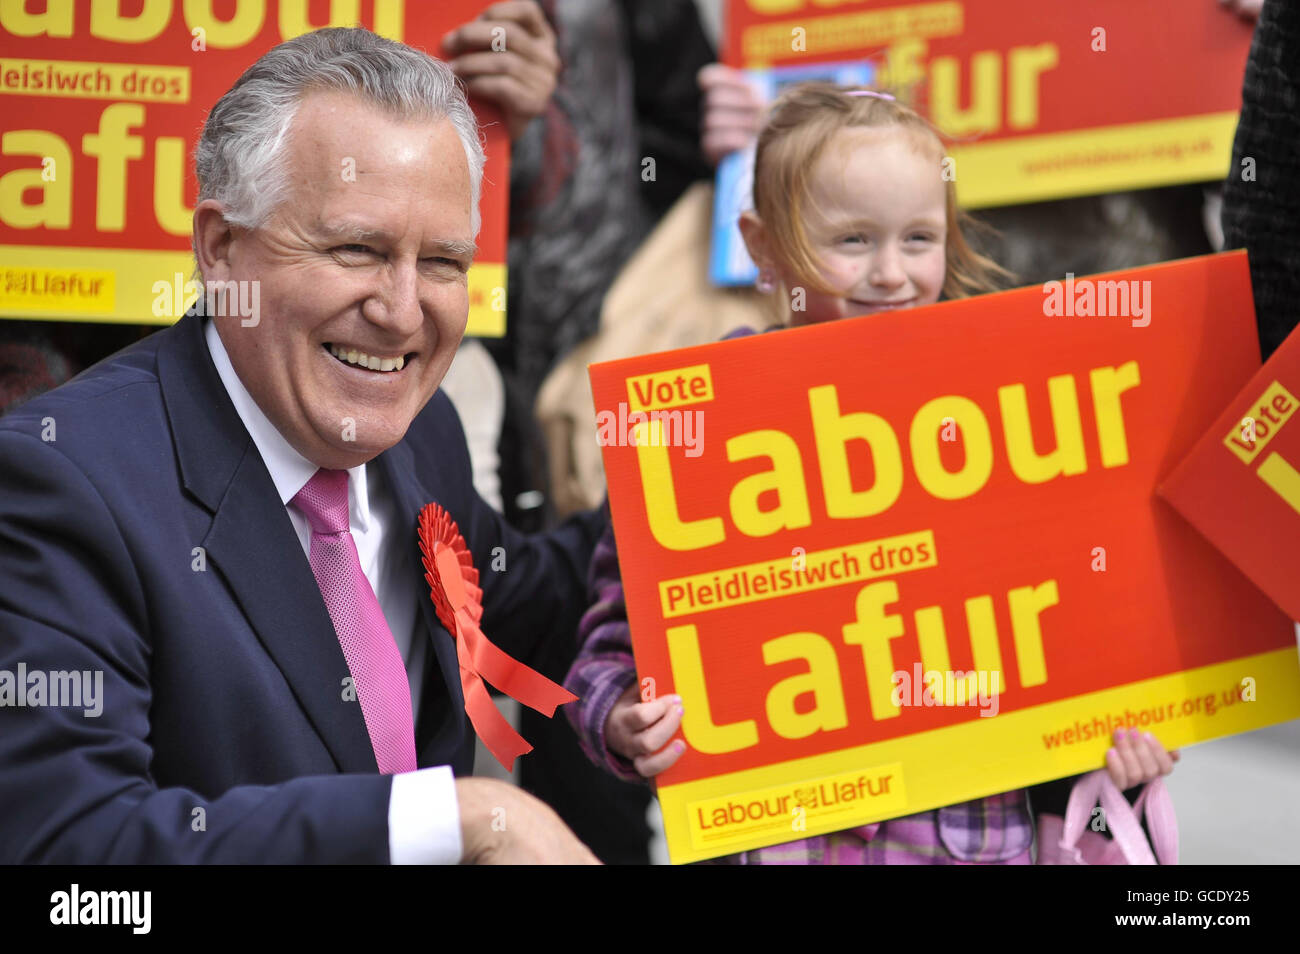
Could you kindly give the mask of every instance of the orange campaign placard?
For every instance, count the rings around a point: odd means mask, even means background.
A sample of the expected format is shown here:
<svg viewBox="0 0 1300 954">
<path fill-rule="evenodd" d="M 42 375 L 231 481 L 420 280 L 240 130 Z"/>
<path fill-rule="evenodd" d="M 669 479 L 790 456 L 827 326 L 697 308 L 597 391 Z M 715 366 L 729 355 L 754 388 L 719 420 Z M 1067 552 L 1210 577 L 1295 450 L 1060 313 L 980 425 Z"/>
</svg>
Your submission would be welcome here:
<svg viewBox="0 0 1300 954">
<path fill-rule="evenodd" d="M 590 372 L 640 684 L 644 693 L 682 695 L 686 753 L 657 780 L 671 858 L 687 862 L 911 814 L 1102 767 L 1114 728 L 1149 728 L 1168 749 L 1300 717 L 1300 669 L 1292 625 L 1243 575 L 1153 492 L 1259 365 L 1246 254 L 1235 252 L 743 338 L 591 366 Z"/>
<path fill-rule="evenodd" d="M 1294 331 L 1237 395 L 1160 488 L 1160 493 L 1293 619 L 1300 619 L 1300 425 L 1292 424 L 1300 402 L 1300 336 Z"/>
<path fill-rule="evenodd" d="M 0 318 L 40 319 L 171 324 L 197 296 L 190 245 L 192 203 L 197 193 L 191 158 L 207 112 L 250 64 L 276 44 L 319 27 L 360 25 L 438 56 L 444 33 L 477 17 L 491 0 L 441 0 L 437 3 L 378 0 L 323 2 L 316 0 L 148 0 L 144 2 L 4 1 L 0 12 Z M 504 335 L 509 143 L 498 109 L 476 101 L 486 149 L 479 252 L 469 274 L 470 311 L 467 334 L 484 336 Z"/>
<path fill-rule="evenodd" d="M 950 139 L 958 199 L 966 207 L 982 207 L 1223 178 L 1228 173 L 1252 25 L 1219 4 L 1090 0 L 1086 3 L 1048 3 L 1036 0 L 728 0 L 724 54 L 727 64 L 748 69 L 867 59 L 876 67 L 876 87 L 901 92 Z"/>
</svg>

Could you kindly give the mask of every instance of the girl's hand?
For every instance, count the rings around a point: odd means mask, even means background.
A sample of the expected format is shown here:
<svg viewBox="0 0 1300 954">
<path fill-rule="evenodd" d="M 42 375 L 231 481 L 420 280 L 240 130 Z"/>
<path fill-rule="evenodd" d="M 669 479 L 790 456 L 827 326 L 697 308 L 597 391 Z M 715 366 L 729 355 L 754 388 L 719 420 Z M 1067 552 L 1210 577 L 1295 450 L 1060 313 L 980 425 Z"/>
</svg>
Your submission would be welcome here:
<svg viewBox="0 0 1300 954">
<path fill-rule="evenodd" d="M 611 750 L 632 761 L 636 771 L 644 777 L 650 778 L 665 770 L 677 761 L 686 748 L 683 740 L 670 741 L 680 727 L 683 711 L 681 697 L 674 695 L 664 696 L 648 702 L 639 702 L 638 686 L 634 683 L 623 694 L 612 708 L 605 725 L 605 742 Z"/>
<path fill-rule="evenodd" d="M 1168 752 L 1150 732 L 1140 732 L 1136 729 L 1120 729 L 1115 732 L 1114 745 L 1106 754 L 1106 766 L 1112 780 L 1121 791 L 1138 785 L 1145 784 L 1172 772 L 1174 763 L 1181 757 L 1178 751 Z"/>
</svg>

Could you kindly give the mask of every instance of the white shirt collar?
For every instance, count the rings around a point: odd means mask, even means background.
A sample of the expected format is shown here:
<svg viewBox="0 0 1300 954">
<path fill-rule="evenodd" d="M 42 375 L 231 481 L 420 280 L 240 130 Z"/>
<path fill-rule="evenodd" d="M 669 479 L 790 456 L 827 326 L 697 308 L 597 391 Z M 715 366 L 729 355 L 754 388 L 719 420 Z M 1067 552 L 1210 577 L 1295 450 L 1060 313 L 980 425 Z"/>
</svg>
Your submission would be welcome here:
<svg viewBox="0 0 1300 954">
<path fill-rule="evenodd" d="M 233 367 L 213 320 L 208 319 L 205 328 L 205 339 L 220 378 L 241 420 L 248 431 L 268 470 L 282 502 L 286 507 L 319 468 L 296 451 L 274 426 L 247 390 Z M 370 525 L 370 511 L 365 464 L 349 469 L 349 515 L 352 529 L 368 532 Z"/>
</svg>

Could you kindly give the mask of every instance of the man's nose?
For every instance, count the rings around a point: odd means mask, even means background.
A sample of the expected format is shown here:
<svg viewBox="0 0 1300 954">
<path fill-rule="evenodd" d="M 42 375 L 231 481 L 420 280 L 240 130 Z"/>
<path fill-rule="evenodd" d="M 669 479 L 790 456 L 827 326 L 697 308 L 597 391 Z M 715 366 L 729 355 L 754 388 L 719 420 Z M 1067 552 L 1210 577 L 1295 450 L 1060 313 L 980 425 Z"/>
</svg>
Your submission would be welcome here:
<svg viewBox="0 0 1300 954">
<path fill-rule="evenodd" d="M 868 274 L 868 279 L 873 286 L 885 289 L 893 289 L 902 285 L 906 280 L 906 275 L 903 269 L 901 256 L 898 250 L 890 244 L 879 250 L 872 260 Z"/>
<path fill-rule="evenodd" d="M 376 293 L 372 295 L 365 314 L 368 320 L 401 336 L 408 336 L 418 331 L 424 319 L 420 296 L 419 277 L 415 263 L 393 262 L 387 269 Z"/>
</svg>

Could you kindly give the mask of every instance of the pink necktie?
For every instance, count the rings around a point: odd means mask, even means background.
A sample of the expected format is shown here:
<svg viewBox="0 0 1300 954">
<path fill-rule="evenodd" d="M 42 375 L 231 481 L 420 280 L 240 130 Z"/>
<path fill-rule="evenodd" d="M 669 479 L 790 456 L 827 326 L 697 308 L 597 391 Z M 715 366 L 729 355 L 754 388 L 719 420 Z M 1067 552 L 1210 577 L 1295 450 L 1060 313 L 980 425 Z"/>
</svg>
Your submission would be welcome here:
<svg viewBox="0 0 1300 954">
<path fill-rule="evenodd" d="M 412 771 L 417 769 L 410 690 L 403 660 L 372 589 L 361 568 L 356 546 L 349 529 L 348 472 L 321 468 L 290 502 L 306 517 L 312 529 L 309 560 L 349 668 L 381 775 Z"/>
</svg>

